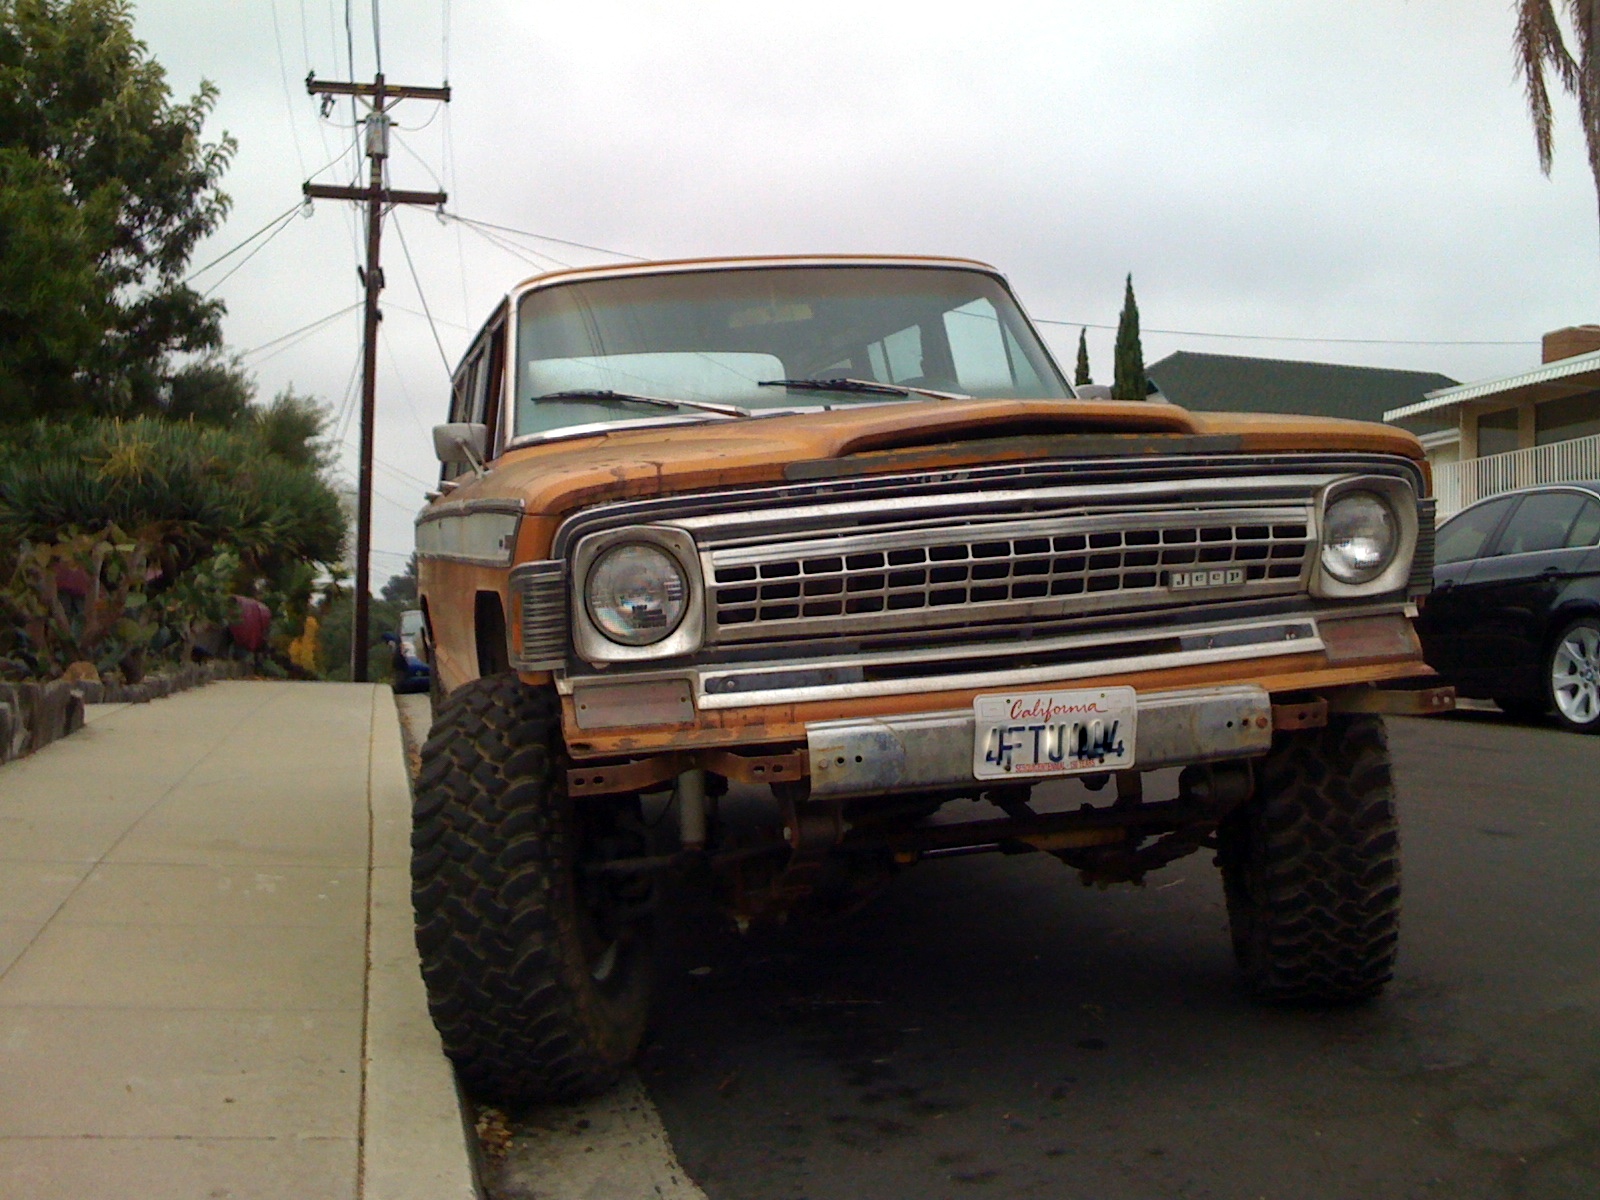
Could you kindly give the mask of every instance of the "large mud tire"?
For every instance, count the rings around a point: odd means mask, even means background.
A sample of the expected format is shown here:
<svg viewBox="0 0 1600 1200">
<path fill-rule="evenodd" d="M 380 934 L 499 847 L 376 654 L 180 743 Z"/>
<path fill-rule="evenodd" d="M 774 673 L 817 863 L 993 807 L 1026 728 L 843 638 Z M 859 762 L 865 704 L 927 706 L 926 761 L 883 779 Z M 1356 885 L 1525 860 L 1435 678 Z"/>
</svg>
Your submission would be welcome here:
<svg viewBox="0 0 1600 1200">
<path fill-rule="evenodd" d="M 445 1048 L 469 1090 L 486 1099 L 521 1101 L 566 1098 L 598 1092 L 611 1084 L 635 1053 L 644 1029 L 650 993 L 650 948 L 647 929 L 639 920 L 608 929 L 578 868 L 593 838 L 590 811 L 576 809 L 565 793 L 566 768 L 556 695 L 505 675 L 473 681 L 453 691 L 442 704 L 424 749 L 414 808 L 412 872 L 417 944 L 431 1012 Z"/>
<path fill-rule="evenodd" d="M 1219 854 L 1235 953 L 1248 987 L 1258 998 L 1275 1003 L 1345 1004 L 1377 996 L 1392 976 L 1398 943 L 1400 887 L 1399 837 L 1391 769 L 1384 727 L 1379 716 L 1333 716 L 1327 727 L 1278 735 L 1270 754 L 1258 764 L 1256 795 L 1219 830 Z"/>
</svg>

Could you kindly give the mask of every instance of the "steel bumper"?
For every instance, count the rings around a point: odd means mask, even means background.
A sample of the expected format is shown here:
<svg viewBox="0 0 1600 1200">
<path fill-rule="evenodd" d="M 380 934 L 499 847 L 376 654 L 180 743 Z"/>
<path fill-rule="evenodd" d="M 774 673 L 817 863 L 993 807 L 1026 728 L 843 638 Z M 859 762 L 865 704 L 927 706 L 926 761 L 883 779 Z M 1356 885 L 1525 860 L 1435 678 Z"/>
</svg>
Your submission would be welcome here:
<svg viewBox="0 0 1600 1200">
<path fill-rule="evenodd" d="M 975 719 L 971 708 L 885 719 L 852 719 L 816 722 L 806 725 L 811 797 L 856 796 L 979 785 L 972 772 Z M 1140 770 L 1259 755 L 1269 750 L 1273 731 L 1272 706 L 1267 690 L 1247 684 L 1139 695 L 1134 765 Z"/>
</svg>

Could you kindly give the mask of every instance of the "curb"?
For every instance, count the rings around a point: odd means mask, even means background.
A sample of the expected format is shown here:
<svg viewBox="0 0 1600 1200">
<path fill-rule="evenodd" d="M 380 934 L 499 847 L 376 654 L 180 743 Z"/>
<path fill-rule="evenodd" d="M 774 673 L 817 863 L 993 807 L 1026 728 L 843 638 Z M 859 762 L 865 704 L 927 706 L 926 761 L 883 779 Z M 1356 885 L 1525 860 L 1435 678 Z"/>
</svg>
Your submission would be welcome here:
<svg viewBox="0 0 1600 1200">
<path fill-rule="evenodd" d="M 371 850 L 360 1182 L 360 1200 L 482 1200 L 472 1159 L 476 1141 L 469 1129 L 457 1083 L 429 1015 L 414 939 L 410 886 L 411 789 L 398 710 L 388 687 L 374 687 L 369 776 Z"/>
</svg>

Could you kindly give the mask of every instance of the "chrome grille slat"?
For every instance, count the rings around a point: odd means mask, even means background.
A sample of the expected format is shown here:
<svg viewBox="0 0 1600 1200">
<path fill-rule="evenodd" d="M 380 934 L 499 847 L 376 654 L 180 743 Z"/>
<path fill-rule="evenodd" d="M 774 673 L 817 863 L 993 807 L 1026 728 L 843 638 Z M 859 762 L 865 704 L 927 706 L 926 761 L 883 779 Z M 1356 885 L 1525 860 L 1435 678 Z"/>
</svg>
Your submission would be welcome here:
<svg viewBox="0 0 1600 1200">
<path fill-rule="evenodd" d="M 1304 586 L 1311 558 L 1312 520 L 1309 503 L 1256 507 L 1219 505 L 1204 511 L 1115 512 L 966 524 L 955 528 L 886 529 L 788 540 L 774 544 L 713 549 L 704 554 L 709 595 L 708 630 L 712 643 L 916 625 L 949 625 L 1030 616 L 1193 602 L 1197 595 L 1249 597 L 1297 592 Z"/>
<path fill-rule="evenodd" d="M 540 561 L 523 564 L 510 573 L 510 586 L 518 605 L 522 647 L 512 665 L 523 670 L 550 670 L 566 665 L 569 639 L 565 564 L 559 561 Z"/>
</svg>

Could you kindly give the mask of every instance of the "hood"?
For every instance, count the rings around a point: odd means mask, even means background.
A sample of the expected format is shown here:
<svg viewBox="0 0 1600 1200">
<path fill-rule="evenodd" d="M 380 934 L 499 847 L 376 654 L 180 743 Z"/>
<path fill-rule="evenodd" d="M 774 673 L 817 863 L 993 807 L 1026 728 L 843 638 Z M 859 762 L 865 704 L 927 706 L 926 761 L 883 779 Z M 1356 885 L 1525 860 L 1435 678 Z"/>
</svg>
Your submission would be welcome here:
<svg viewBox="0 0 1600 1200">
<path fill-rule="evenodd" d="M 699 489 L 1044 458 L 1141 454 L 1341 450 L 1391 453 L 1422 460 L 1421 446 L 1413 435 L 1392 427 L 1324 418 L 1191 413 L 1172 405 L 1107 401 L 1060 401 L 975 400 L 859 406 L 826 412 L 621 431 L 575 440 L 535 444 L 503 454 L 489 475 L 451 492 L 449 500 L 497 497 L 523 500 L 526 513 L 557 517 L 587 504 Z"/>
</svg>

